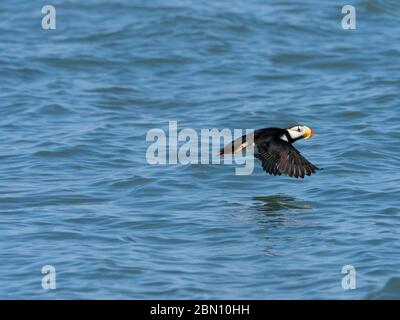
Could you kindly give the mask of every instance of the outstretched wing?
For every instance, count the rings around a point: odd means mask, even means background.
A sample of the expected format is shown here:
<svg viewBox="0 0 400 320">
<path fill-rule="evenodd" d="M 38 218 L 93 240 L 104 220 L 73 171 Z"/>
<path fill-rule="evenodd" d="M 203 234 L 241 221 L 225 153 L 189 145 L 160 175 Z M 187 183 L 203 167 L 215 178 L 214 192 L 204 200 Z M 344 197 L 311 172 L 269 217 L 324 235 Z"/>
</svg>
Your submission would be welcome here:
<svg viewBox="0 0 400 320">
<path fill-rule="evenodd" d="M 278 175 L 285 174 L 291 177 L 299 178 L 304 178 L 305 174 L 309 176 L 314 173 L 319 169 L 302 156 L 299 151 L 295 148 L 290 143 L 280 139 L 273 139 L 267 142 L 262 142 L 257 144 L 257 152 L 255 156 L 262 161 L 262 168 L 271 175 Z"/>
</svg>

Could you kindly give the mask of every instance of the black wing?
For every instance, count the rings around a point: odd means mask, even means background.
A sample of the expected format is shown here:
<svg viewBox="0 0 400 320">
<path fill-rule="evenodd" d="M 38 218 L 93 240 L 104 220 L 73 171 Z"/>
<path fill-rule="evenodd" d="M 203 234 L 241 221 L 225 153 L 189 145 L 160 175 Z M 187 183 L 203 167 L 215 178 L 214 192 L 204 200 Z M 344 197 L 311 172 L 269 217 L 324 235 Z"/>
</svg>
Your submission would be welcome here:
<svg viewBox="0 0 400 320">
<path fill-rule="evenodd" d="M 299 151 L 288 142 L 287 142 L 278 138 L 276 139 L 272 139 L 268 141 L 257 143 L 257 152 L 255 156 L 262 161 L 262 166 L 265 171 L 271 175 L 278 175 L 285 174 L 291 177 L 299 178 L 304 178 L 305 174 L 309 176 L 314 173 L 319 169 L 302 156 Z"/>
</svg>

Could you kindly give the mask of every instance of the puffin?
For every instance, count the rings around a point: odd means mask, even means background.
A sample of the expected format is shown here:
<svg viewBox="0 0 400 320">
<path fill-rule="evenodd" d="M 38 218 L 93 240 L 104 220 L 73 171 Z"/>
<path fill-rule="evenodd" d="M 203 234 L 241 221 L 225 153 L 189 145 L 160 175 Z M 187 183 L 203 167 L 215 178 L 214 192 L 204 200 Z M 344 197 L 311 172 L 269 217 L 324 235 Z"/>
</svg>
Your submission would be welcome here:
<svg viewBox="0 0 400 320">
<path fill-rule="evenodd" d="M 254 156 L 261 161 L 263 170 L 267 173 L 274 176 L 283 174 L 295 178 L 303 178 L 307 175 L 310 176 L 320 169 L 305 158 L 301 154 L 292 144 L 298 140 L 302 139 L 306 140 L 312 137 L 314 133 L 312 129 L 304 125 L 297 125 L 292 127 L 284 129 L 280 128 L 265 128 L 256 130 L 250 134 L 245 135 L 233 141 L 220 150 L 219 155 L 223 156 L 243 151 L 251 144 L 254 148 Z"/>
</svg>

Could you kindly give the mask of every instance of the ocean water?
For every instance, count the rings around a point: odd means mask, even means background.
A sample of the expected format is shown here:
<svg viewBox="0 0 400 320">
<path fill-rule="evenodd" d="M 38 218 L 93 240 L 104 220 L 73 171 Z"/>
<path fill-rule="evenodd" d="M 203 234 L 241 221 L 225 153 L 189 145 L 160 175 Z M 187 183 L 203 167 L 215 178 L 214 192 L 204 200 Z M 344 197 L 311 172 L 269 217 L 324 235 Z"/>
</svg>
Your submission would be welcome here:
<svg viewBox="0 0 400 320">
<path fill-rule="evenodd" d="M 351 3 L 356 9 L 356 30 L 342 30 L 342 1 L 281 1 L 241 0 L 203 1 L 53 0 L 57 15 L 56 30 L 42 30 L 41 25 L 43 1 L 1 0 L 0 8 L 0 299 L 21 299 L 354 299 L 400 298 L 400 176 L 399 171 L 400 149 L 400 3 L 396 0 L 356 0 Z M 258 160 L 253 175 L 235 176 L 234 165 L 181 164 L 151 165 L 146 161 L 146 134 L 152 127 L 167 130 L 169 121 L 177 121 L 179 129 L 192 128 L 198 132 L 203 128 L 240 128 L 287 127 L 298 122 L 310 126 L 316 133 L 313 138 L 295 145 L 308 160 L 325 169 L 303 180 L 265 175 Z M 56 290 L 45 290 L 42 286 L 42 268 L 46 265 L 54 266 L 56 273 Z M 352 265 L 356 273 L 356 289 L 342 289 L 342 267 Z"/>
</svg>

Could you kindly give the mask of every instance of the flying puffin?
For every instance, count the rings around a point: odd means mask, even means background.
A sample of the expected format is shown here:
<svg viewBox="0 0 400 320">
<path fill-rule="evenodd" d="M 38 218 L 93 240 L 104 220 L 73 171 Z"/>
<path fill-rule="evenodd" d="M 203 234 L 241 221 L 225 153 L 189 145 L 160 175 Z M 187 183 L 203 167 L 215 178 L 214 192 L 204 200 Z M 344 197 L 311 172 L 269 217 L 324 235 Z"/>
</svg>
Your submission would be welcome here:
<svg viewBox="0 0 400 320">
<path fill-rule="evenodd" d="M 309 176 L 314 173 L 319 169 L 302 156 L 298 150 L 291 144 L 300 139 L 307 140 L 315 134 L 312 129 L 303 125 L 297 125 L 286 129 L 276 128 L 265 128 L 256 130 L 251 134 L 245 135 L 226 145 L 218 154 L 222 156 L 234 153 L 240 152 L 250 145 L 254 145 L 254 156 L 262 161 L 262 168 L 268 173 L 273 176 L 284 174 L 290 177 L 300 178 L 304 178 L 305 174 Z"/>
</svg>

